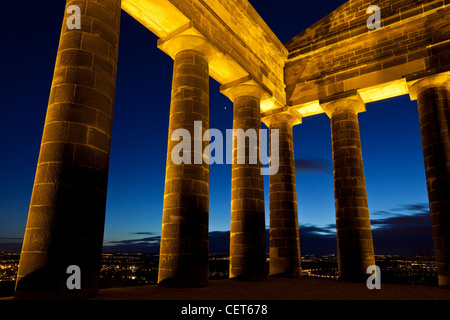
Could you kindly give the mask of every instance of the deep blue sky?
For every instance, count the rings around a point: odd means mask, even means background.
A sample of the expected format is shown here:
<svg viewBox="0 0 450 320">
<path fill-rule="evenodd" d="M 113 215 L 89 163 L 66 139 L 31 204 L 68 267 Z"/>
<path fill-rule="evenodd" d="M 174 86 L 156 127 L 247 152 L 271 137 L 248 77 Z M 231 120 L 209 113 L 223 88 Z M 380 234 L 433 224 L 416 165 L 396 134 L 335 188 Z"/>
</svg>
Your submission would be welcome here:
<svg viewBox="0 0 450 320">
<path fill-rule="evenodd" d="M 172 59 L 157 49 L 154 35 L 123 12 L 121 30 L 116 98 L 111 153 L 105 231 L 105 243 L 135 240 L 148 236 L 157 237 L 161 229 L 168 123 L 172 70 Z M 7 247 L 4 243 L 20 243 L 24 233 L 52 77 L 65 1 L 34 1 L 29 5 L 14 0 L 3 4 L 0 22 L 2 39 L 0 78 L 1 101 L 0 151 L 0 250 Z M 374 229 L 393 230 L 403 224 L 417 227 L 416 217 L 422 217 L 420 225 L 426 224 L 424 233 L 431 237 L 427 212 L 427 194 L 416 102 L 411 102 L 408 95 L 367 105 L 367 112 L 360 114 L 360 126 L 369 206 Z M 294 147 L 298 165 L 297 180 L 299 219 L 305 239 L 310 235 L 332 236 L 334 220 L 334 203 L 330 127 L 328 118 L 325 114 L 303 119 L 303 124 L 294 127 Z M 270 1 L 250 1 L 278 37 L 284 43 L 346 1 L 307 1 L 277 0 L 277 7 Z M 210 231 L 228 231 L 230 223 L 231 165 L 213 165 L 210 169 Z M 223 130 L 232 128 L 232 103 L 219 92 L 219 85 L 212 79 L 210 85 L 210 127 Z M 265 177 L 266 193 L 266 225 L 269 225 L 268 177 Z M 413 228 L 405 233 L 419 241 Z M 389 236 L 375 242 L 389 241 Z M 301 244 L 304 253 L 308 245 Z"/>
</svg>

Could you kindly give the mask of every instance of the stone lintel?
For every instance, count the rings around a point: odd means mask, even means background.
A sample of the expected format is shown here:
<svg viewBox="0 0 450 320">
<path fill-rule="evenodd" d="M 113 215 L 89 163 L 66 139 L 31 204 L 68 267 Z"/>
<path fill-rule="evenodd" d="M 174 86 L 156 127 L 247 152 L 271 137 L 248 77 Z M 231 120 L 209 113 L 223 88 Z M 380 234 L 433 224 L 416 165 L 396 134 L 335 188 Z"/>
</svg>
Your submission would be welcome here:
<svg viewBox="0 0 450 320">
<path fill-rule="evenodd" d="M 429 88 L 446 87 L 450 92 L 450 72 L 442 73 L 421 78 L 412 80 L 411 78 L 407 78 L 410 97 L 412 101 L 416 100 L 420 92 Z"/>
<path fill-rule="evenodd" d="M 400 79 L 381 83 L 374 86 L 358 89 L 358 93 L 366 104 L 377 101 L 388 99 L 394 97 L 401 96 L 409 93 L 408 87 L 405 77 Z"/>
<path fill-rule="evenodd" d="M 202 52 L 209 63 L 209 70 L 210 76 L 220 83 L 226 83 L 235 81 L 249 75 L 247 71 L 228 55 L 224 53 L 210 42 L 195 26 L 195 24 L 191 21 L 168 34 L 163 38 L 159 39 L 157 44 L 158 48 L 173 58 L 174 58 L 177 53 L 183 50 L 194 50 Z"/>
<path fill-rule="evenodd" d="M 123 10 L 156 35 L 161 38 L 172 32 L 181 26 L 191 21 L 178 9 L 170 1 L 164 0 L 122 0 L 121 6 Z"/>
<path fill-rule="evenodd" d="M 332 114 L 337 110 L 350 109 L 358 113 L 367 111 L 366 109 L 364 101 L 361 97 L 357 90 L 352 90 L 345 92 L 341 93 L 331 96 L 329 96 L 319 101 L 320 106 L 327 115 L 331 118 Z"/>
<path fill-rule="evenodd" d="M 187 49 L 185 44 L 169 45 L 170 39 L 180 36 L 180 33 L 186 33 L 188 28 L 192 28 L 197 31 L 194 35 L 202 35 L 207 39 L 213 50 L 206 49 L 209 63 L 209 75 L 221 84 L 226 84 L 251 74 L 263 87 L 267 87 L 271 93 L 271 99 L 262 102 L 261 110 L 268 110 L 274 107 L 273 99 L 284 105 L 286 101 L 283 67 L 289 53 L 285 47 L 273 33 L 256 11 L 246 0 L 199 0 L 191 1 L 169 0 L 122 0 L 122 8 L 161 39 L 158 43 L 158 47 L 173 58 L 175 53 L 182 49 Z M 194 46 L 194 50 L 205 49 Z M 180 38 L 175 41 L 180 43 Z"/>
</svg>

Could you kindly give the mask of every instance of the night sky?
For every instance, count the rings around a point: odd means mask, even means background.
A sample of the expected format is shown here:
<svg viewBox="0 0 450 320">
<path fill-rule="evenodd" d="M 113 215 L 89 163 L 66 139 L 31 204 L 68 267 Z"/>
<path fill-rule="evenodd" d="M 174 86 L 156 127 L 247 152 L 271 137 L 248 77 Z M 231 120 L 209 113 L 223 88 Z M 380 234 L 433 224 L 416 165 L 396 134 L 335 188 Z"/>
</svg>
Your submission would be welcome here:
<svg viewBox="0 0 450 320">
<path fill-rule="evenodd" d="M 116 98 L 111 153 L 105 228 L 105 245 L 122 250 L 133 250 L 157 247 L 161 226 L 172 70 L 172 59 L 156 47 L 157 37 L 123 11 L 121 28 Z M 3 4 L 0 22 L 2 39 L 0 78 L 1 101 L 0 150 L 0 250 L 19 250 L 24 232 L 36 167 L 63 15 L 65 1 L 34 1 L 27 5 L 22 1 L 9 1 Z M 375 253 L 432 253 L 432 243 L 426 184 L 416 101 L 411 102 L 408 95 L 366 105 L 368 111 L 359 115 L 365 175 L 374 239 Z M 335 223 L 330 124 L 327 116 L 323 114 L 303 119 L 303 124 L 294 127 L 294 143 L 301 245 L 302 253 L 325 252 L 335 251 Z M 267 1 L 250 1 L 280 40 L 284 43 L 341 5 L 346 1 L 295 1 L 289 0 Z M 230 226 L 231 165 L 214 165 L 210 166 L 210 231 L 215 232 L 211 238 L 211 251 L 218 242 L 213 239 L 225 239 Z M 210 79 L 210 127 L 224 131 L 232 128 L 232 102 L 219 92 L 219 84 Z M 266 204 L 266 225 L 269 226 L 269 177 L 265 176 Z"/>
</svg>

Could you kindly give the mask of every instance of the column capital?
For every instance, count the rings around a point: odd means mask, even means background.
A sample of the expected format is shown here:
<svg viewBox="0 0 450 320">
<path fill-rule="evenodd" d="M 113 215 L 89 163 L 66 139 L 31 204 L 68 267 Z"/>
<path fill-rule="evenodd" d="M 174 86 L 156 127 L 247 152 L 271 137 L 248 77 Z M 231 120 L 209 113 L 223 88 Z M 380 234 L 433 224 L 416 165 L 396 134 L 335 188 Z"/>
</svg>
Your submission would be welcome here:
<svg viewBox="0 0 450 320">
<path fill-rule="evenodd" d="M 445 72 L 447 73 L 442 73 L 434 75 L 429 76 L 421 79 L 408 82 L 408 87 L 410 95 L 411 100 L 417 100 L 418 95 L 424 90 L 431 88 L 441 87 L 445 87 L 446 89 L 450 91 L 450 72 Z"/>
<path fill-rule="evenodd" d="M 271 125 L 277 123 L 286 123 L 292 126 L 302 123 L 302 116 L 298 112 L 287 106 L 283 107 L 272 111 L 266 112 L 261 115 L 261 119 L 264 124 L 266 124 L 269 129 Z"/>
<path fill-rule="evenodd" d="M 238 80 L 222 85 L 220 88 L 221 93 L 227 96 L 233 103 L 238 97 L 247 96 L 251 96 L 256 98 L 261 101 L 269 98 L 273 95 L 268 89 L 263 87 L 259 84 L 251 76 L 247 76 Z"/>
<path fill-rule="evenodd" d="M 188 50 L 192 50 L 196 51 L 201 52 L 206 59 L 210 62 L 219 55 L 218 51 L 206 37 L 205 37 L 190 24 L 182 27 L 169 34 L 165 37 L 158 40 L 157 44 L 158 48 L 166 53 L 174 59 L 177 54 L 182 51 Z"/>
<path fill-rule="evenodd" d="M 320 106 L 327 115 L 331 118 L 332 114 L 337 111 L 346 110 L 351 110 L 357 113 L 365 112 L 366 110 L 365 104 L 363 100 L 358 93 L 353 93 L 349 94 L 341 94 L 319 101 Z"/>
</svg>

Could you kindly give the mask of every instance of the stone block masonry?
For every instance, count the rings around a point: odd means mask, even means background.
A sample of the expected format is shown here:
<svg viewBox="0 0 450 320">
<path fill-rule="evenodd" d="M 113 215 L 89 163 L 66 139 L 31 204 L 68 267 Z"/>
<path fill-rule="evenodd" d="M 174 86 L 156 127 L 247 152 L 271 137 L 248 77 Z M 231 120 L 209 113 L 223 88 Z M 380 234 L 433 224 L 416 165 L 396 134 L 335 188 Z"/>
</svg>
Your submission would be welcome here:
<svg viewBox="0 0 450 320">
<path fill-rule="evenodd" d="M 304 104 L 343 92 L 354 90 L 361 90 L 372 87 L 383 87 L 384 84 L 395 81 L 403 81 L 406 76 L 420 72 L 437 73 L 450 69 L 450 43 L 448 39 L 450 28 L 446 19 L 450 13 L 450 7 L 442 1 L 417 1 L 397 0 L 378 3 L 360 0 L 348 2 L 285 44 L 289 51 L 289 59 L 285 66 L 285 77 L 287 104 L 294 106 Z M 382 29 L 369 30 L 366 25 L 366 21 L 369 16 L 365 10 L 371 4 L 380 5 Z M 406 89 L 381 95 L 378 99 L 409 93 Z M 373 102 L 368 98 L 364 98 L 364 102 Z"/>
<path fill-rule="evenodd" d="M 277 174 L 270 176 L 269 183 L 270 213 L 270 275 L 275 276 L 282 276 L 297 277 L 301 275 L 301 264 L 297 198 L 295 170 L 294 145 L 292 127 L 298 121 L 294 116 L 288 113 L 280 113 L 268 117 L 263 120 L 269 127 L 272 135 L 273 130 L 279 130 L 279 168 Z"/>
<path fill-rule="evenodd" d="M 191 160 L 196 157 L 194 149 L 195 140 L 200 139 L 203 145 L 202 150 L 206 147 L 207 142 L 202 140 L 203 134 L 209 127 L 209 81 L 208 62 L 202 52 L 186 49 L 177 53 L 174 60 L 174 64 L 168 141 L 166 173 L 160 255 L 158 274 L 158 284 L 176 287 L 197 287 L 207 285 L 209 276 L 208 261 L 208 225 L 209 203 L 209 167 L 207 163 L 193 164 L 174 164 L 171 158 L 172 148 L 179 142 L 171 140 L 172 132 L 180 128 L 188 130 L 193 138 L 191 142 Z M 201 121 L 203 126 L 200 137 L 194 137 L 194 121 Z"/>
<path fill-rule="evenodd" d="M 358 120 L 358 112 L 365 111 L 365 107 L 362 101 L 357 97 L 347 97 L 327 103 L 323 101 L 322 106 L 331 120 L 332 146 L 335 199 L 337 244 L 339 277 L 344 280 L 359 282 L 364 282 L 367 277 L 366 271 L 368 266 L 375 265 L 374 252 L 368 206 Z"/>
<path fill-rule="evenodd" d="M 261 172 L 261 162 L 253 163 L 250 159 L 251 147 L 248 139 L 242 146 L 237 144 L 237 137 L 234 138 L 232 173 L 231 208 L 230 247 L 230 278 L 242 280 L 263 280 L 267 277 L 266 262 L 266 243 L 263 176 Z M 257 133 L 261 127 L 261 120 L 260 105 L 261 91 L 251 86 L 239 85 L 231 90 L 237 92 L 232 96 L 233 106 L 233 130 L 241 129 L 245 132 L 249 129 L 255 129 Z M 243 164 L 238 163 L 238 154 L 245 155 L 245 160 Z M 256 146 L 256 155 L 258 155 L 260 146 Z M 240 148 L 245 150 L 238 150 Z"/>
<path fill-rule="evenodd" d="M 426 177 L 434 245 L 439 283 L 442 286 L 450 286 L 450 241 L 450 136 L 449 132 L 450 122 L 450 74 L 427 77 L 411 84 L 410 90 L 412 98 L 418 100 L 418 109 Z"/>
<path fill-rule="evenodd" d="M 279 130 L 279 171 L 270 177 L 270 275 L 296 277 L 301 274 L 301 264 L 292 126 L 302 123 L 302 118 L 324 112 L 329 116 L 331 125 L 339 273 L 342 280 L 362 282 L 367 279 L 367 266 L 375 264 L 357 113 L 364 112 L 367 103 L 405 94 L 418 101 L 420 123 L 433 235 L 440 286 L 450 286 L 450 153 L 449 121 L 450 117 L 450 0 L 397 0 L 385 1 L 351 0 L 288 42 L 283 46 L 247 0 L 67 0 L 66 6 L 77 5 L 81 12 L 81 29 L 67 29 L 68 13 L 63 22 L 22 251 L 15 294 L 16 299 L 69 299 L 84 298 L 97 294 L 102 247 L 118 53 L 120 18 L 122 8 L 159 37 L 158 47 L 174 59 L 160 253 L 159 286 L 200 287 L 208 285 L 209 166 L 201 160 L 199 164 L 174 164 L 170 152 L 179 141 L 171 141 L 172 132 L 181 128 L 194 135 L 194 121 L 202 121 L 202 136 L 191 139 L 190 159 L 201 157 L 194 146 L 199 143 L 205 148 L 208 142 L 201 138 L 209 126 L 209 76 L 221 83 L 221 90 L 233 103 L 233 129 L 261 129 L 261 119 L 273 130 Z M 245 143 L 245 164 L 233 162 L 232 171 L 230 242 L 230 277 L 237 280 L 265 280 L 267 276 L 265 235 L 264 188 L 261 164 L 249 162 L 249 154 L 255 147 Z M 68 290 L 66 269 L 71 265 L 79 266 L 82 274 L 80 290 Z M 368 30 L 366 8 L 377 4 L 381 9 L 381 29 Z"/>
<path fill-rule="evenodd" d="M 67 29 L 66 21 L 70 14 L 66 15 L 63 22 L 40 151 L 19 268 L 15 297 L 19 299 L 40 298 L 67 298 L 84 297 L 97 294 L 103 239 L 110 145 L 116 77 L 121 7 L 121 0 L 96 1 L 90 0 L 68 0 L 66 6 L 77 5 L 81 10 L 81 29 Z M 65 284 L 67 277 L 66 270 L 69 265 L 77 265 L 82 269 L 81 290 L 68 290 Z"/>
</svg>

